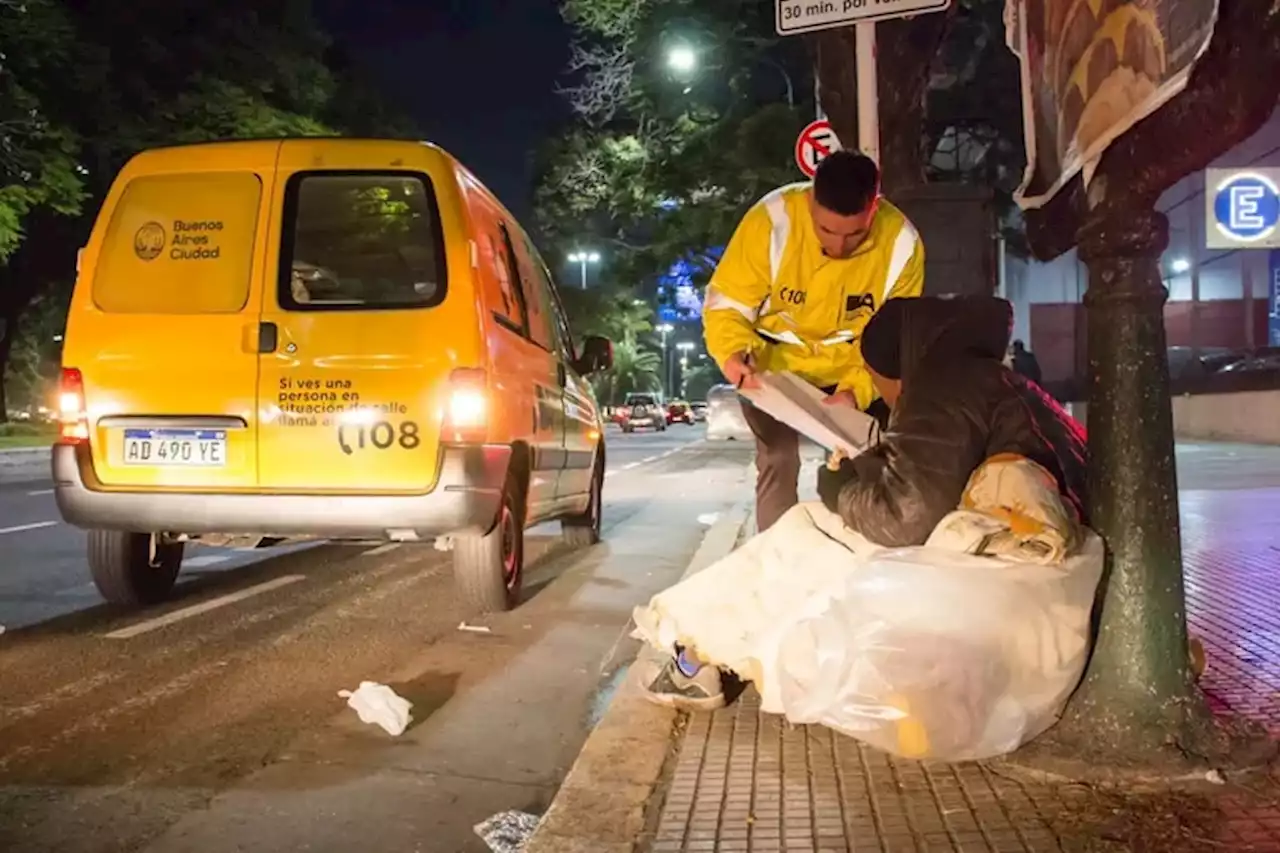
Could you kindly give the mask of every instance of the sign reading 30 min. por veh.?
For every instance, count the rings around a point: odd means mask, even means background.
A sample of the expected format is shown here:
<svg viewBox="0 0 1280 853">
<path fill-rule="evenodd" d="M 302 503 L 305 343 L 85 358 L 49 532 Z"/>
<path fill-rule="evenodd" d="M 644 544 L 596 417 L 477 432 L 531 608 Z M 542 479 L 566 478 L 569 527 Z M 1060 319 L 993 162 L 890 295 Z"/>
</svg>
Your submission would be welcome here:
<svg viewBox="0 0 1280 853">
<path fill-rule="evenodd" d="M 866 22 L 890 19 L 940 11 L 949 7 L 951 0 L 776 0 L 776 28 L 779 35 L 790 35 Z"/>
</svg>

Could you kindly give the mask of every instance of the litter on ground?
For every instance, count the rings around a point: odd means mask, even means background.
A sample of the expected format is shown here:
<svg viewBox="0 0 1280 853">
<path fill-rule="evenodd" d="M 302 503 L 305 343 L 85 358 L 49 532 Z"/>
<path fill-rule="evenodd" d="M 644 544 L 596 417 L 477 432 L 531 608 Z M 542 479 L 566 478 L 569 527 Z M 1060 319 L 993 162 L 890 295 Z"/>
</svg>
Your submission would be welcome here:
<svg viewBox="0 0 1280 853">
<path fill-rule="evenodd" d="M 495 853 L 520 853 L 534 832 L 540 821 L 539 816 L 517 811 L 505 811 L 494 815 L 474 827 L 474 831 L 489 847 Z"/>
<path fill-rule="evenodd" d="M 411 713 L 412 703 L 396 694 L 389 686 L 364 680 L 356 691 L 342 690 L 337 693 L 339 697 L 347 699 L 348 706 L 355 710 L 362 722 L 379 726 L 392 736 L 399 736 L 405 731 L 412 719 Z"/>
</svg>

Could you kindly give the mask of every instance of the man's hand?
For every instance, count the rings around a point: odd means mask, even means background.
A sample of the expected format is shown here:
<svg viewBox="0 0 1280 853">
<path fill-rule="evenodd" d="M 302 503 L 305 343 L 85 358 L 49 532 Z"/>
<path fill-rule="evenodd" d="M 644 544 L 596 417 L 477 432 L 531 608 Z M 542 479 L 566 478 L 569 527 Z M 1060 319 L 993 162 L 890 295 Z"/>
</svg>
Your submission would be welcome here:
<svg viewBox="0 0 1280 853">
<path fill-rule="evenodd" d="M 838 502 L 839 494 L 843 487 L 855 478 L 852 461 L 846 458 L 842 458 L 837 469 L 833 471 L 829 465 L 823 465 L 818 469 L 817 484 L 817 491 L 822 502 L 827 509 L 835 513 L 839 513 Z"/>
<path fill-rule="evenodd" d="M 855 393 L 851 390 L 842 390 L 826 396 L 823 400 L 824 405 L 846 405 L 856 407 L 857 401 Z"/>
<path fill-rule="evenodd" d="M 759 387 L 759 383 L 756 377 L 756 372 L 748 354 L 744 352 L 734 354 L 727 359 L 722 367 L 722 371 L 728 381 L 740 389 L 755 389 Z"/>
</svg>

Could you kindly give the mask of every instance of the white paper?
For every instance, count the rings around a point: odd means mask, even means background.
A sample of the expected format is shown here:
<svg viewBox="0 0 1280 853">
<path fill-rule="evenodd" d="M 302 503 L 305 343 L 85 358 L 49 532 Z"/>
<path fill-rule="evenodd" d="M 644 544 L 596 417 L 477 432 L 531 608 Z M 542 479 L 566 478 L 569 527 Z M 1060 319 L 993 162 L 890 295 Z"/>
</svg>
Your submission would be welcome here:
<svg viewBox="0 0 1280 853">
<path fill-rule="evenodd" d="M 877 423 L 874 418 L 850 405 L 829 405 L 824 403 L 825 393 L 790 372 L 757 374 L 759 388 L 738 390 L 741 394 L 755 406 L 830 451 L 839 450 L 851 457 L 866 448 L 875 432 Z"/>
<path fill-rule="evenodd" d="M 339 697 L 347 699 L 347 704 L 356 711 L 362 722 L 380 726 L 392 736 L 399 736 L 405 731 L 412 719 L 411 713 L 412 703 L 396 694 L 390 687 L 376 682 L 362 681 L 357 691 L 342 690 L 337 693 Z"/>
</svg>

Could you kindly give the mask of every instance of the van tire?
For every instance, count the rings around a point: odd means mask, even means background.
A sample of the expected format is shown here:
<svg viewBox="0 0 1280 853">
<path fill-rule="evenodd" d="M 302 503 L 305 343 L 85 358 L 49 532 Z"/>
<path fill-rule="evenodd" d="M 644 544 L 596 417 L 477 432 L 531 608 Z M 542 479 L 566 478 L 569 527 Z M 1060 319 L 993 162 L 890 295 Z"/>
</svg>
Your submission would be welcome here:
<svg viewBox="0 0 1280 853">
<path fill-rule="evenodd" d="M 169 597 L 179 573 L 184 553 L 184 543 L 156 544 L 154 563 L 151 554 L 151 544 L 154 537 L 150 534 L 103 530 L 90 530 L 88 534 L 88 561 L 93 581 L 103 598 L 109 603 L 128 606 L 142 606 L 160 603 Z"/>
<path fill-rule="evenodd" d="M 590 488 L 590 501 L 586 510 L 581 514 L 567 517 L 561 520 L 562 535 L 566 543 L 574 548 L 587 548 L 600 542 L 602 512 L 603 468 L 602 459 L 598 457 L 593 470 Z"/>
<path fill-rule="evenodd" d="M 469 534 L 456 537 L 453 543 L 453 571 L 459 595 L 468 611 L 483 614 L 509 611 L 519 603 L 524 569 L 524 511 L 519 479 L 513 472 L 508 474 L 494 526 L 484 535 Z"/>
</svg>

